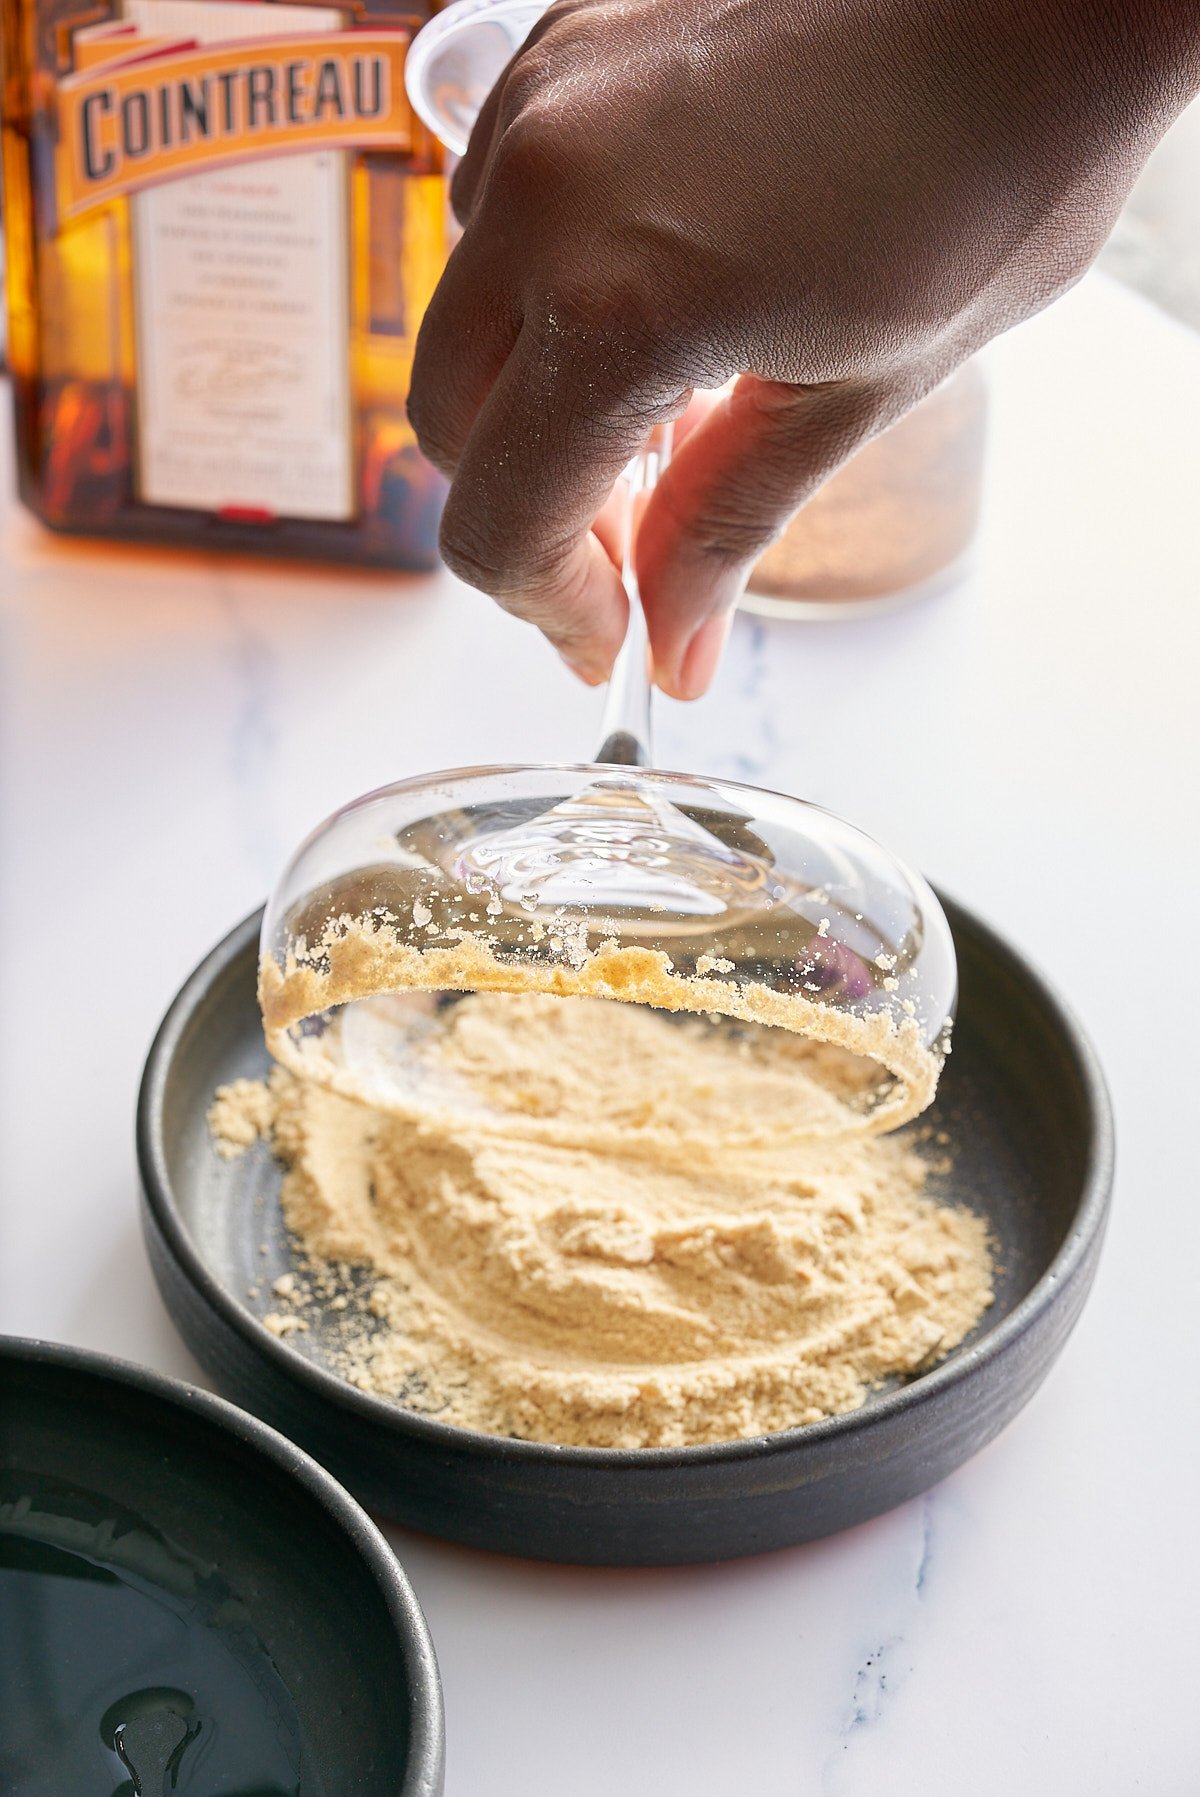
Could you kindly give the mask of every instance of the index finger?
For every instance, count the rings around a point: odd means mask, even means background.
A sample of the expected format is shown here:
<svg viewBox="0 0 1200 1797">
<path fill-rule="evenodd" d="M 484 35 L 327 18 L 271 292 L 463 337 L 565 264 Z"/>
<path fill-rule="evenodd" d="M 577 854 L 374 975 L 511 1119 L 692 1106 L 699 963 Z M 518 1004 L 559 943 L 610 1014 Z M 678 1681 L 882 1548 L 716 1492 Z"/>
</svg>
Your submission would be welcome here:
<svg viewBox="0 0 1200 1797">
<path fill-rule="evenodd" d="M 606 677 L 624 637 L 629 605 L 619 574 L 590 527 L 617 479 L 655 421 L 680 409 L 680 395 L 656 401 L 640 390 L 632 368 L 622 376 L 593 334 L 549 310 L 541 320 L 524 320 L 514 347 L 477 414 L 461 452 L 442 522 L 441 551 L 451 570 L 542 630 L 577 671 L 594 680 Z"/>
</svg>

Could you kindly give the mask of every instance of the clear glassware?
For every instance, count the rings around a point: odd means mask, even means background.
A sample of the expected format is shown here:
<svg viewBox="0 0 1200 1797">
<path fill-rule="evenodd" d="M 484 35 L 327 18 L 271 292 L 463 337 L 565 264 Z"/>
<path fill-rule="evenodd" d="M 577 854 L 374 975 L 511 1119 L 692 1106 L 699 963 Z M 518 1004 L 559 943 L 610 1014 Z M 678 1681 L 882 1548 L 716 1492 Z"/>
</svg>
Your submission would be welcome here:
<svg viewBox="0 0 1200 1797">
<path fill-rule="evenodd" d="M 650 662 L 632 555 L 639 496 L 651 488 L 670 455 L 670 427 L 658 427 L 628 470 L 623 575 L 630 600 L 630 628 L 611 680 L 597 762 L 459 769 L 400 782 L 356 800 L 315 829 L 286 866 L 264 916 L 259 993 L 269 1047 L 282 1065 L 335 1091 L 393 1112 L 420 1116 L 474 1109 L 470 1093 L 431 1078 L 420 1045 L 439 1014 L 464 991 L 501 990 L 648 1003 L 669 1012 L 710 1017 L 735 1033 L 779 1026 L 869 1057 L 880 1074 L 847 1111 L 845 1128 L 879 1130 L 902 1122 L 929 1101 L 946 1048 L 956 995 L 956 962 L 948 921 L 928 884 L 856 827 L 805 801 L 724 781 L 650 770 Z M 416 110 L 455 148 L 514 45 L 507 35 L 545 10 L 534 0 L 458 0 L 419 34 L 409 58 L 409 81 Z M 504 1133 L 555 1141 L 555 1120 L 505 1111 Z"/>
<path fill-rule="evenodd" d="M 420 29 L 407 54 L 405 73 L 407 93 L 419 117 L 453 155 L 464 154 L 478 112 L 499 75 L 553 0 L 453 0 Z"/>
<path fill-rule="evenodd" d="M 799 618 L 866 615 L 946 589 L 960 574 L 977 527 L 981 506 L 987 409 L 985 380 L 976 362 L 968 363 L 889 430 L 863 448 L 820 489 L 758 561 L 742 602 L 743 609 L 769 616 Z"/>
<path fill-rule="evenodd" d="M 261 996 L 271 1052 L 294 1072 L 388 1111 L 416 1114 L 460 1108 L 462 1095 L 429 1089 L 415 1051 L 429 1020 L 456 990 L 513 989 L 641 1002 L 724 1019 L 743 1032 L 777 1023 L 872 1056 L 884 1075 L 847 1126 L 887 1129 L 924 1107 L 945 1051 L 956 991 L 954 948 L 941 906 L 926 883 L 858 829 L 817 806 L 783 795 L 689 775 L 583 763 L 456 770 L 391 785 L 344 808 L 316 830 L 293 856 L 270 902 L 263 926 Z M 555 1131 L 531 1118 L 519 1132 L 551 1141 Z"/>
</svg>

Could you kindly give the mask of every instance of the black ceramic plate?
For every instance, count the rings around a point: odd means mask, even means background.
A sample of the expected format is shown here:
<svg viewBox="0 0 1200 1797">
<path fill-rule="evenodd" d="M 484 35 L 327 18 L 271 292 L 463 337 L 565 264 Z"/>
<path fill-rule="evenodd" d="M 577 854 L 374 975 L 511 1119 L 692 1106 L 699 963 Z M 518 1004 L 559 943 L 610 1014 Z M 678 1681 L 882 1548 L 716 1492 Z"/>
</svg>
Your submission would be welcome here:
<svg viewBox="0 0 1200 1797">
<path fill-rule="evenodd" d="M 617 1450 L 560 1448 L 483 1436 L 439 1423 L 352 1388 L 329 1369 L 338 1316 L 279 1340 L 259 1320 L 273 1305 L 269 1283 L 293 1263 L 278 1204 L 279 1170 L 262 1144 L 232 1163 L 217 1158 L 208 1135 L 206 1112 L 216 1085 L 267 1069 L 255 994 L 259 916 L 248 918 L 197 969 L 168 1012 L 147 1062 L 139 1105 L 138 1136 L 146 1237 L 155 1277 L 182 1335 L 225 1391 L 308 1448 L 375 1510 L 431 1533 L 512 1554 L 592 1563 L 661 1564 L 720 1559 L 813 1539 L 877 1515 L 936 1483 L 998 1433 L 1038 1387 L 1079 1314 L 1096 1268 L 1113 1175 L 1111 1114 L 1101 1073 L 1086 1039 L 1028 964 L 966 910 L 947 904 L 960 962 L 960 1001 L 954 1048 L 931 1120 L 953 1138 L 953 1194 L 987 1217 L 1000 1251 L 997 1298 L 978 1330 L 944 1363 L 901 1387 L 875 1393 L 861 1411 L 769 1437 L 690 1449 Z"/>
<path fill-rule="evenodd" d="M 281 1797 L 437 1797 L 442 1790 L 443 1721 L 437 1668 L 424 1618 L 402 1570 L 373 1523 L 322 1468 L 280 1435 L 221 1399 L 121 1361 L 55 1345 L 0 1337 L 0 1578 L 5 1594 L 0 1642 L 0 1789 L 16 1793 L 132 1792 L 111 1737 L 121 1718 L 142 1738 L 127 1767 L 157 1774 L 145 1789 L 268 1791 Z M 156 1759 L 155 1731 L 170 1726 L 186 1729 L 172 1777 Z"/>
</svg>

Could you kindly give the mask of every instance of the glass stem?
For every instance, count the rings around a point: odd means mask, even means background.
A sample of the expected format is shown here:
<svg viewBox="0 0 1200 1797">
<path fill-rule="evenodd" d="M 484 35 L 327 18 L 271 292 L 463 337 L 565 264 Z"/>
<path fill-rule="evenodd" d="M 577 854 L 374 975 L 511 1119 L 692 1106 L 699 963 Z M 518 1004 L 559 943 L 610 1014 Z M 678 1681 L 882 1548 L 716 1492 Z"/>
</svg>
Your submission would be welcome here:
<svg viewBox="0 0 1200 1797">
<path fill-rule="evenodd" d="M 646 501 L 670 459 L 673 426 L 669 423 L 656 426 L 641 451 L 632 459 L 621 478 L 627 492 L 623 529 L 622 578 L 630 602 L 626 636 L 611 673 L 602 722 L 603 741 L 595 759 L 600 764 L 641 767 L 650 765 L 651 666 L 648 635 L 635 568 L 635 548 L 638 525 Z"/>
</svg>

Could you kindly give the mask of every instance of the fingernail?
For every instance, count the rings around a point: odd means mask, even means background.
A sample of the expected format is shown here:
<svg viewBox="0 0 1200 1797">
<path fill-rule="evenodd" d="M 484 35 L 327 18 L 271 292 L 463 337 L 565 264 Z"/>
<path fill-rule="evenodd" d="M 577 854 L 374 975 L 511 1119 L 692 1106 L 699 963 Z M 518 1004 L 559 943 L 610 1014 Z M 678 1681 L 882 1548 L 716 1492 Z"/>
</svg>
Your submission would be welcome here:
<svg viewBox="0 0 1200 1797">
<path fill-rule="evenodd" d="M 680 669 L 678 692 L 680 697 L 689 700 L 702 696 L 708 689 L 713 679 L 732 626 L 733 610 L 728 610 L 708 619 L 694 634 L 685 650 Z"/>
</svg>

